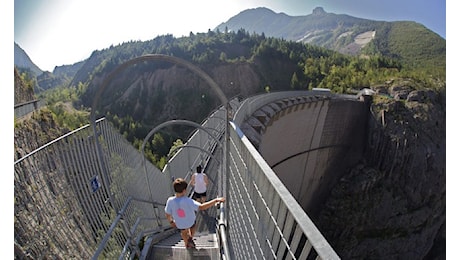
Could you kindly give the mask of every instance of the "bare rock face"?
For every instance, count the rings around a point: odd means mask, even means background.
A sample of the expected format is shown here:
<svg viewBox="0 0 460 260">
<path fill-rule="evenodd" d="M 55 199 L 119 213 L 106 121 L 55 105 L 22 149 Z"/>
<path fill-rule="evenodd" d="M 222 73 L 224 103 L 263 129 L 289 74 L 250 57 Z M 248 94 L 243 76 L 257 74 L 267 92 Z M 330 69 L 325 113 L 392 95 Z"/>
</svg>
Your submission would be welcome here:
<svg viewBox="0 0 460 260">
<path fill-rule="evenodd" d="M 14 134 L 14 160 L 17 160 L 50 141 L 64 133 L 70 131 L 67 129 L 61 129 L 53 118 L 51 112 L 47 109 L 42 109 L 31 113 L 30 117 L 15 121 Z M 34 96 L 33 87 L 28 85 L 20 76 L 18 71 L 15 66 L 14 73 L 15 105 L 18 104 L 34 100 Z"/>
<path fill-rule="evenodd" d="M 14 130 L 14 147 L 15 151 L 14 158 L 15 161 L 21 158 L 34 150 L 56 138 L 71 130 L 60 127 L 54 119 L 51 113 L 48 109 L 41 109 L 41 110 L 34 112 L 30 118 L 16 123 Z"/>
<path fill-rule="evenodd" d="M 192 72 L 179 66 L 170 67 L 137 73 L 121 73 L 112 80 L 113 84 L 109 84 L 99 100 L 99 106 L 104 107 L 100 110 L 108 111 L 121 117 L 131 116 L 134 121 L 145 122 L 150 125 L 157 125 L 171 118 L 180 118 L 198 122 L 204 120 L 211 111 L 222 104 L 214 90 L 210 88 L 209 84 Z M 245 97 L 253 95 L 261 90 L 262 79 L 256 65 L 242 62 L 237 62 L 230 64 L 202 68 L 210 76 L 221 89 L 227 97 L 232 98 L 236 96 Z M 83 102 L 89 107 L 92 103 L 92 97 L 95 90 L 91 90 L 83 98 Z M 92 86 L 101 85 L 104 77 L 94 77 Z M 279 66 L 287 66 L 281 63 L 273 65 L 275 70 Z"/>
<path fill-rule="evenodd" d="M 312 14 L 315 15 L 322 15 L 326 14 L 326 13 L 322 7 L 317 7 L 313 10 Z"/>
<path fill-rule="evenodd" d="M 445 259 L 446 207 L 446 116 L 445 95 L 431 90 L 420 90 L 407 86 L 395 86 L 386 91 L 377 88 L 376 93 L 390 93 L 375 96 L 372 108 L 373 114 L 369 123 L 368 142 L 364 158 L 361 163 L 350 170 L 333 190 L 318 219 L 318 227 L 342 259 Z"/>
</svg>

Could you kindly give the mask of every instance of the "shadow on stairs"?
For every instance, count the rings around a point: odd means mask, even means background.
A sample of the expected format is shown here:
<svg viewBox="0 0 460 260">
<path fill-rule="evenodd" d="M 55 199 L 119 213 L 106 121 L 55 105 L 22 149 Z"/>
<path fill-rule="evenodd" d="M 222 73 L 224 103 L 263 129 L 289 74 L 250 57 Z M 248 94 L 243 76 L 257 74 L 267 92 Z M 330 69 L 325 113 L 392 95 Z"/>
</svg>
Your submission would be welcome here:
<svg viewBox="0 0 460 260">
<path fill-rule="evenodd" d="M 197 228 L 194 237 L 194 241 L 196 245 L 196 249 L 187 249 L 180 235 L 179 230 L 176 230 L 174 234 L 160 241 L 152 246 L 149 255 L 146 259 L 167 259 L 165 260 L 174 259 L 197 259 L 208 260 L 221 259 L 218 237 L 216 230 L 216 219 L 208 215 L 207 212 L 199 212 L 197 215 Z"/>
</svg>

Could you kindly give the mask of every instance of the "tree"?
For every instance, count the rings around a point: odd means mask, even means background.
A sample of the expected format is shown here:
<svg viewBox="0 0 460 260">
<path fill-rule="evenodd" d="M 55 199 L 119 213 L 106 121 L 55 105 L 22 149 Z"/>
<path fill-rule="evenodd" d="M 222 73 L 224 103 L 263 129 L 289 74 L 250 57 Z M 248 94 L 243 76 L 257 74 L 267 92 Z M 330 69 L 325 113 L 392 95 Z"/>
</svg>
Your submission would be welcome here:
<svg viewBox="0 0 460 260">
<path fill-rule="evenodd" d="M 225 62 L 227 60 L 227 56 L 225 52 L 221 52 L 219 59 L 220 61 Z"/>
<path fill-rule="evenodd" d="M 298 89 L 300 85 L 297 75 L 297 74 L 298 73 L 294 72 L 291 78 L 291 82 L 290 85 L 292 89 Z"/>
<path fill-rule="evenodd" d="M 173 151 L 175 152 L 172 151 L 178 147 L 183 145 L 183 141 L 181 139 L 177 139 L 173 144 L 170 149 L 169 154 L 168 152 L 168 157 L 172 157 L 175 153 L 177 153 L 178 150 Z"/>
<path fill-rule="evenodd" d="M 268 85 L 265 86 L 265 91 L 266 93 L 270 93 L 270 86 Z"/>
</svg>

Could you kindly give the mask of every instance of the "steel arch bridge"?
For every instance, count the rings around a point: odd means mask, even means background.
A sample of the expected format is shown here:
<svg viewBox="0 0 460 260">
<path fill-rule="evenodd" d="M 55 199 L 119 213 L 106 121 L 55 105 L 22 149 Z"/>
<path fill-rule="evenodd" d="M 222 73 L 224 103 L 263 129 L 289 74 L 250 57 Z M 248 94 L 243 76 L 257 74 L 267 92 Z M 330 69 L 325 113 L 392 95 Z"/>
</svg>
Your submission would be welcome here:
<svg viewBox="0 0 460 260">
<path fill-rule="evenodd" d="M 301 110 L 302 104 L 316 102 L 322 106 L 336 97 L 332 94 L 312 91 L 286 92 L 265 94 L 245 100 L 228 100 L 215 82 L 204 72 L 195 66 L 178 58 L 164 55 L 148 55 L 136 58 L 125 63 L 108 75 L 95 95 L 91 112 L 91 124 L 76 130 L 40 148 L 15 162 L 15 192 L 20 199 L 15 200 L 15 248 L 21 248 L 31 256 L 38 258 L 51 256 L 65 258 L 73 256 L 84 258 L 162 259 L 204 257 L 212 259 L 306 259 L 313 256 L 319 259 L 340 259 L 288 188 L 284 184 L 263 157 L 245 132 L 246 125 L 251 115 L 259 116 L 257 111 L 269 104 L 277 104 L 281 111 Z M 102 93 L 115 74 L 136 63 L 157 60 L 170 62 L 186 67 L 203 78 L 223 103 L 204 121 L 199 123 L 182 120 L 167 123 L 152 130 L 144 141 L 141 152 L 135 149 L 104 119 L 96 119 L 95 111 Z M 225 196 L 228 200 L 218 208 L 211 208 L 198 216 L 197 250 L 186 249 L 176 230 L 170 226 L 164 215 L 164 207 L 167 198 L 172 195 L 171 182 L 174 177 L 189 178 L 197 164 L 202 165 L 212 180 L 208 197 Z M 162 126 L 178 123 L 196 128 L 195 132 L 168 162 L 164 170 L 160 170 L 145 160 L 143 149 L 148 138 Z M 322 113 L 331 113 L 325 109 L 313 109 L 317 122 L 326 120 Z M 311 146 L 301 155 L 319 151 Z M 34 204 L 37 198 L 46 203 L 47 207 Z M 355 100 L 360 97 L 337 97 L 343 100 Z M 267 126 L 253 125 L 253 129 L 267 129 Z M 20 235 L 29 234 L 32 239 L 24 240 Z M 27 183 L 34 183 L 34 193 Z M 319 147 L 342 147 L 340 144 Z M 43 237 L 49 237 L 47 241 L 43 247 Z"/>
</svg>

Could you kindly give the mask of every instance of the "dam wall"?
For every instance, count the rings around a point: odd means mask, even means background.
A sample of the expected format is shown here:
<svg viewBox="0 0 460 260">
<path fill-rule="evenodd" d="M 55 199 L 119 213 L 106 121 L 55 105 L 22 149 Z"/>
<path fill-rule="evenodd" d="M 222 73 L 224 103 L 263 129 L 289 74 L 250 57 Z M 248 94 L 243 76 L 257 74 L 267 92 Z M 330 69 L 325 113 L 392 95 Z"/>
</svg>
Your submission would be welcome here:
<svg viewBox="0 0 460 260">
<path fill-rule="evenodd" d="M 313 218 L 318 214 L 331 189 L 349 168 L 361 160 L 364 148 L 367 133 L 368 105 L 354 96 L 342 95 L 335 95 L 327 93 L 310 92 L 304 95 L 274 100 L 254 110 L 251 116 L 247 117 L 241 125 L 241 129 L 291 193 L 308 214 Z"/>
</svg>

